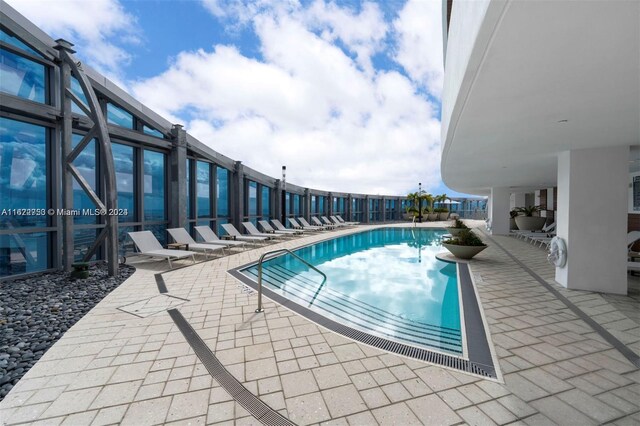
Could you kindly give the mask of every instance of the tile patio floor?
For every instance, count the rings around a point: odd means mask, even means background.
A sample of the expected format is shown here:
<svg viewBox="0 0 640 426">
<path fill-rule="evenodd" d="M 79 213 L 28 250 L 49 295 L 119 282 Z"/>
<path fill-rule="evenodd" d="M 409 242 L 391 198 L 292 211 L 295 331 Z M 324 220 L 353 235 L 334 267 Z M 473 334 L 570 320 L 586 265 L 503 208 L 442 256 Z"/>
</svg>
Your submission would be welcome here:
<svg viewBox="0 0 640 426">
<path fill-rule="evenodd" d="M 491 381 L 391 354 L 352 341 L 320 327 L 265 298 L 265 314 L 255 314 L 256 297 L 225 271 L 257 259 L 262 252 L 280 247 L 293 247 L 328 237 L 325 233 L 240 253 L 163 274 L 170 295 L 159 295 L 154 274 L 166 268 L 166 262 L 137 263 L 137 272 L 66 333 L 23 378 L 0 404 L 0 424 L 84 425 L 129 424 L 255 424 L 259 423 L 210 376 L 165 310 L 177 307 L 222 363 L 252 393 L 296 424 L 368 425 L 373 424 L 601 424 L 640 425 L 640 372 L 494 243 L 470 264 L 488 323 L 503 381 Z M 624 297 L 565 290 L 556 286 L 559 291 L 632 349 L 640 354 L 640 279 L 631 277 L 632 295 Z M 554 270 L 547 264 L 545 251 L 510 237 L 491 238 L 551 284 Z M 343 230 L 332 235 L 355 231 Z"/>
</svg>

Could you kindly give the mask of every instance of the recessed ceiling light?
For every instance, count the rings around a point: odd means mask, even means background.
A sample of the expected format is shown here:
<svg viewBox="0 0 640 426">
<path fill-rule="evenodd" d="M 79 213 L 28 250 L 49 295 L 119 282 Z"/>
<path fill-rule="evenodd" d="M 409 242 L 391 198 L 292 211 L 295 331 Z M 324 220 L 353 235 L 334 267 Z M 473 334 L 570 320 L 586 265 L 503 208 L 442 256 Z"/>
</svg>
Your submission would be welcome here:
<svg viewBox="0 0 640 426">
<path fill-rule="evenodd" d="M 561 119 L 563 120 L 559 120 L 558 123 L 566 123 L 569 121 L 566 119 Z"/>
</svg>

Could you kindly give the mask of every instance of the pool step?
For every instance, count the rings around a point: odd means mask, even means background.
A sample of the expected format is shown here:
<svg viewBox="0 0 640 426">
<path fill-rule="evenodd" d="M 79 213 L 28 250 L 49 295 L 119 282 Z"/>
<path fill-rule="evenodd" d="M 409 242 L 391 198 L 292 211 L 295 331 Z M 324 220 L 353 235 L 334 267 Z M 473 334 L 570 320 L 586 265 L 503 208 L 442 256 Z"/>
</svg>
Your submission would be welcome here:
<svg viewBox="0 0 640 426">
<path fill-rule="evenodd" d="M 303 277 L 299 274 L 280 265 L 270 265 L 263 269 L 263 283 L 286 293 L 286 297 L 294 300 L 301 305 L 310 307 L 312 303 L 315 308 L 340 321 L 347 321 L 359 327 L 390 338 L 407 342 L 413 344 L 424 345 L 457 354 L 461 354 L 461 337 L 459 331 L 427 324 L 411 321 L 359 301 L 334 290 L 326 289 L 318 290 L 320 283 Z M 242 272 L 257 281 L 257 268 L 253 267 Z"/>
</svg>

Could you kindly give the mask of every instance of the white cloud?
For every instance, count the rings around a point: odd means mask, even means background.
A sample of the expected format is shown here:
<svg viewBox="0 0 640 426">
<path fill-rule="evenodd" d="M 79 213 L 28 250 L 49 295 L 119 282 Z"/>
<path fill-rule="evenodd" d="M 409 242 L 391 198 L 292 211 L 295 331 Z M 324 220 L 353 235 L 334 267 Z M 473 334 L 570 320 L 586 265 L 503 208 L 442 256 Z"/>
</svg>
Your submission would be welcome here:
<svg viewBox="0 0 640 426">
<path fill-rule="evenodd" d="M 55 5 L 49 0 L 8 0 L 12 7 L 25 16 L 54 38 L 63 38 L 75 44 L 76 49 L 89 65 L 101 72 L 118 84 L 123 85 L 123 76 L 122 67 L 130 62 L 130 55 L 123 46 L 139 43 L 140 39 L 135 17 L 126 12 L 118 0 L 56 0 Z"/>
<path fill-rule="evenodd" d="M 444 72 L 443 68 L 442 13 L 442 0 L 408 0 L 393 24 L 397 39 L 397 51 L 394 59 L 401 64 L 413 81 L 417 84 L 424 87 L 434 96 L 440 98 L 443 84 Z"/>
<path fill-rule="evenodd" d="M 244 19 L 248 19 L 260 42 L 261 59 L 246 58 L 235 47 L 222 45 L 179 54 L 165 72 L 152 78 L 132 83 L 132 89 L 136 97 L 152 108 L 171 117 L 182 117 L 188 131 L 212 148 L 270 176 L 279 176 L 282 164 L 288 166 L 288 180 L 299 185 L 320 189 L 385 194 L 402 194 L 415 188 L 417 182 L 422 181 L 425 188 L 439 186 L 439 122 L 429 101 L 417 91 L 415 83 L 399 72 L 376 70 L 366 65 L 381 46 L 388 30 L 377 7 L 365 5 L 358 12 L 318 1 L 306 8 L 293 3 L 281 9 L 269 8 L 255 14 L 238 1 Z M 219 9 L 217 13 L 228 13 L 229 9 Z"/>
</svg>

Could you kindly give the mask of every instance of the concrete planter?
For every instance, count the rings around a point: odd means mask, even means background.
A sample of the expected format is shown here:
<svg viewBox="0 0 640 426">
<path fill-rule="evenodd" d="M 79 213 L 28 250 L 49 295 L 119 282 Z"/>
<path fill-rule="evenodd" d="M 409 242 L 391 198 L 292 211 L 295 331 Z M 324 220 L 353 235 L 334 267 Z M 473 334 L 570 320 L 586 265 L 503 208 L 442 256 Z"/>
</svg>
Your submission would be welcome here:
<svg viewBox="0 0 640 426">
<path fill-rule="evenodd" d="M 462 231 L 466 228 L 458 228 L 448 227 L 446 228 L 445 228 L 451 235 L 455 237 L 456 236 Z"/>
<path fill-rule="evenodd" d="M 519 230 L 541 230 L 544 225 L 545 225 L 546 221 L 546 217 L 528 216 L 518 216 L 514 219 Z"/>
<path fill-rule="evenodd" d="M 437 221 L 438 219 L 438 213 L 429 213 L 427 216 L 427 220 L 432 221 Z"/>
<path fill-rule="evenodd" d="M 451 252 L 454 256 L 458 258 L 467 260 L 471 259 L 476 255 L 482 251 L 487 248 L 487 245 L 481 246 L 466 246 L 451 244 L 442 243 L 442 246 Z"/>
<path fill-rule="evenodd" d="M 448 219 L 449 213 L 450 212 L 442 212 L 438 213 L 438 218 L 440 221 L 444 221 Z"/>
</svg>

